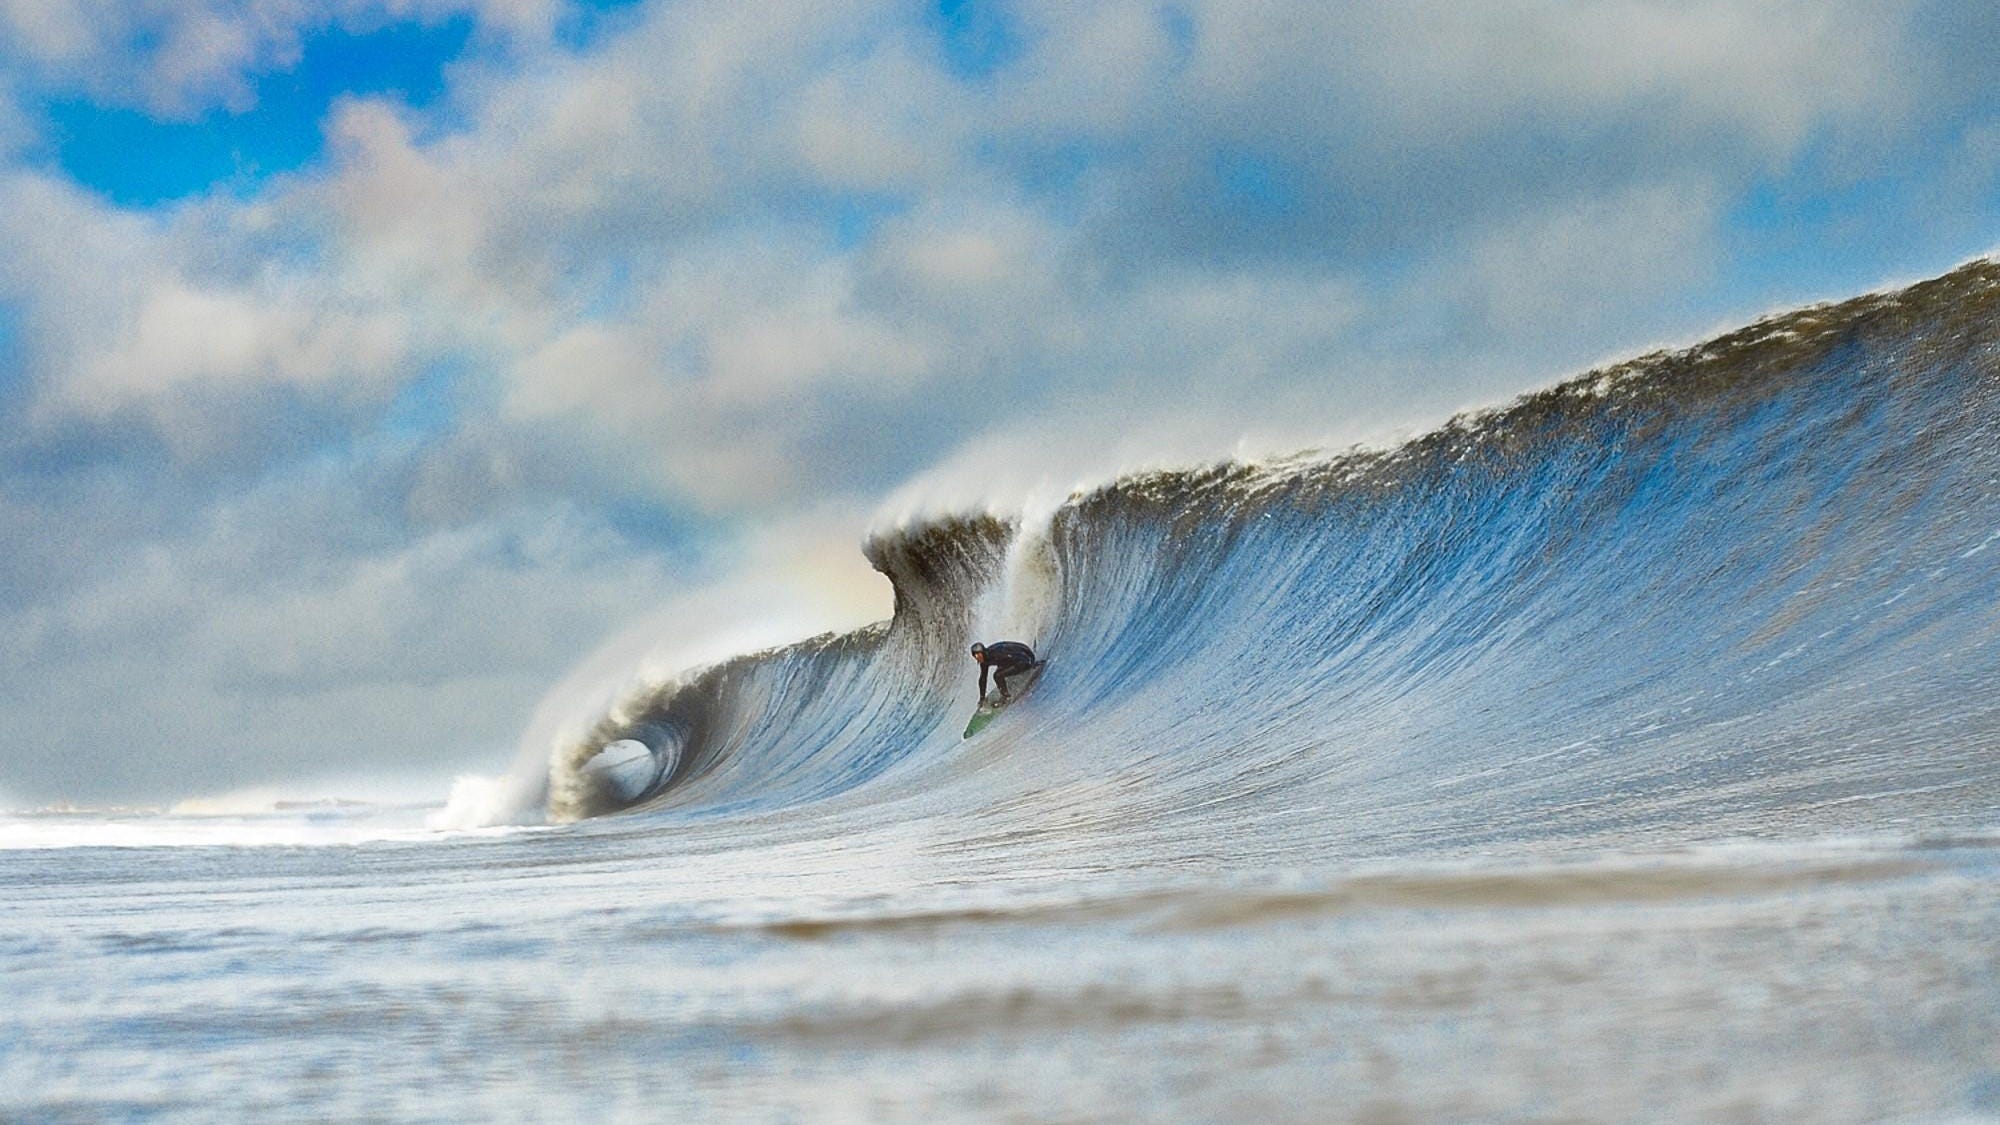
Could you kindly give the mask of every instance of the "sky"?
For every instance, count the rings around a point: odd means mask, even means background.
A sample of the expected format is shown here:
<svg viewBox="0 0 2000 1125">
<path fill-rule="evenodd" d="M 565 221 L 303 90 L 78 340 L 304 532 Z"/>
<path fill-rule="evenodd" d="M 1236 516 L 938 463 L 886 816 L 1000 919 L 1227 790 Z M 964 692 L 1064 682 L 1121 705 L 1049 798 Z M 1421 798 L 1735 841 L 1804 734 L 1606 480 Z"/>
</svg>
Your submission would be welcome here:
<svg viewBox="0 0 2000 1125">
<path fill-rule="evenodd" d="M 673 0 L 0 0 L 0 557 L 0 799 L 17 804 L 163 802 L 254 786 L 327 791 L 502 767 L 556 709 L 723 643 L 879 617 L 890 599 L 856 549 L 867 528 L 928 512 L 1008 504 L 1136 467 L 1388 440 L 1586 368 L 1790 306 L 1928 276 L 1993 249 L 2000 210 L 2000 10 L 1986 0 L 1363 0 L 1342 4 L 1269 0 Z"/>
</svg>

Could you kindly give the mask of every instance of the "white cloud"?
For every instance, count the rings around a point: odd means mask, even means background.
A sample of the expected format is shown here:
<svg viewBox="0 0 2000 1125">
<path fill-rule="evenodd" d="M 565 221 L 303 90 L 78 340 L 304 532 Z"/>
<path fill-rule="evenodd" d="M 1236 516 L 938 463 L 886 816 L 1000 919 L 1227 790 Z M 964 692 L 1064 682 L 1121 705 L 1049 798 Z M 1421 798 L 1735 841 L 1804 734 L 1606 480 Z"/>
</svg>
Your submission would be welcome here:
<svg viewBox="0 0 2000 1125">
<path fill-rule="evenodd" d="M 9 779 L 32 794 L 56 791 L 88 799 L 128 796 L 177 784 L 213 789 L 248 781 L 354 773 L 363 764 L 396 770 L 418 761 L 431 773 L 475 764 L 512 742 L 535 696 L 598 637 L 652 608 L 677 586 L 669 567 L 568 505 L 520 508 L 506 517 L 367 548 L 300 538 L 287 512 L 224 510 L 184 537 L 132 546 L 103 577 L 22 613 L 0 615 L 12 672 L 0 700 L 9 717 Z M 73 754 L 88 745 L 101 765 L 77 774 Z M 311 491 L 291 500 L 332 507 Z M 317 487 L 347 489 L 353 482 L 332 478 Z M 143 752 L 129 743 L 145 731 Z"/>
<path fill-rule="evenodd" d="M 330 172 L 202 231 L 251 248 L 272 219 L 327 236 L 310 273 L 226 284 L 161 265 L 176 236 L 145 232 L 155 248 L 71 332 L 56 403 L 101 413 L 146 396 L 173 402 L 179 388 L 278 385 L 375 401 L 447 348 L 502 373 L 507 420 L 611 436 L 660 488 L 710 506 L 772 502 L 813 485 L 830 434 L 865 425 L 884 399 L 924 397 L 934 448 L 979 425 L 975 401 L 994 391 L 1030 414 L 1062 407 L 1061 384 L 1145 387 L 1166 399 L 1199 397 L 1219 380 L 1314 380 L 1337 364 L 1363 264 L 1312 246 L 1313 202 L 1282 253 L 1238 255 L 1213 241 L 1234 235 L 1173 199 L 1191 172 L 1118 155 L 1129 144 L 1184 164 L 1212 145 L 1263 145 L 1322 179 L 1345 170 L 1330 154 L 1364 144 L 1383 158 L 1382 121 L 1419 146 L 1449 147 L 1523 119 L 1599 128 L 1649 106 L 1686 127 L 1795 144 L 1800 120 L 1873 105 L 1894 50 L 1858 51 L 1826 17 L 1635 4 L 1570 20 L 1529 2 L 1496 16 L 1389 5 L 1329 10 L 1268 3 L 1194 8 L 1192 41 L 1180 44 L 1156 4 L 1021 8 L 1027 49 L 990 90 L 955 81 L 893 10 L 871 4 L 799 5 L 785 19 L 702 1 L 649 9 L 625 35 L 588 54 L 544 53 L 515 73 L 472 73 L 458 103 L 470 124 L 437 138 L 386 103 L 349 103 L 330 125 L 336 156 Z M 1538 202 L 1511 188 L 1453 202 L 1432 225 L 1474 225 L 1441 260 L 1473 262 L 1451 295 L 1495 324 L 1550 319 L 1577 291 L 1567 280 L 1616 274 L 1685 283 L 1702 270 L 1671 253 L 1701 245 L 1717 204 L 1680 186 L 1713 181 L 1707 155 L 1594 185 L 1583 179 Z M 979 140 L 1086 131 L 1115 146 L 1080 184 L 1052 195 L 980 157 Z M 908 192 L 920 203 L 850 245 L 829 243 L 812 191 Z M 1126 246 L 1184 247 L 1132 277 L 1099 268 L 1107 231 Z M 862 464 L 835 487 L 898 470 L 893 442 L 845 442 Z M 1801 73 L 1847 62 L 1802 110 Z M 1378 168 L 1380 208 L 1416 208 Z M 1546 66 L 1493 66 L 1494 51 L 1544 58 Z M 1394 239 L 1422 240 L 1425 224 L 1406 211 Z M 1771 45 L 1753 61 L 1741 40 L 1762 35 Z M 1209 273 L 1199 254 L 1236 260 Z"/>
<path fill-rule="evenodd" d="M 1016 10 L 1031 48 L 1007 71 L 994 99 L 992 111 L 1008 127 L 1107 137 L 1122 135 L 1151 122 L 1163 111 L 1162 97 L 1177 62 L 1176 50 L 1163 19 L 1164 6 L 1144 0 L 1128 0 L 1086 5 L 1065 4 L 1057 0 L 1039 0 Z"/>
<path fill-rule="evenodd" d="M 1399 145 L 1463 145 L 1523 125 L 1586 127 L 1593 122 L 1642 129 L 1652 123 L 1678 130 L 1688 143 L 1710 129 L 1753 141 L 1772 157 L 1791 153 L 1814 125 L 1854 113 L 1870 120 L 1900 110 L 1909 55 L 1904 37 L 1912 6 L 1790 0 L 1759 4 L 1649 0 L 1581 7 L 1544 0 L 1514 0 L 1471 7 L 1434 1 L 1314 6 L 1273 0 L 1205 0 L 1192 6 L 1199 44 L 1188 71 L 1195 103 L 1248 129 L 1262 115 L 1269 129 L 1384 130 L 1381 139 Z"/>
<path fill-rule="evenodd" d="M 0 166 L 9 161 L 38 141 L 39 130 L 29 114 L 21 107 L 15 94 L 0 79 Z"/>
<path fill-rule="evenodd" d="M 7 30 L 16 50 L 38 60 L 72 60 L 90 51 L 96 35 L 90 15 L 82 4 L 52 3 L 43 0 L 0 0 L 0 22 Z"/>
<path fill-rule="evenodd" d="M 19 305 L 22 356 L 0 452 L 41 474 L 0 492 L 11 601 L 0 608 L 13 682 L 4 704 L 24 746 L 155 734 L 156 774 L 85 779 L 54 757 L 7 762 L 42 791 L 162 784 L 210 752 L 298 770 L 364 742 L 386 758 L 441 747 L 461 756 L 506 737 L 539 683 L 637 607 L 777 554 L 818 573 L 832 556 L 746 528 L 866 509 L 880 492 L 914 480 L 891 507 L 974 506 L 1003 492 L 1021 499 L 1135 466 L 1372 438 L 1561 373 L 1562 365 L 1730 312 L 1700 298 L 1731 260 L 1723 226 L 1742 191 L 1824 138 L 1860 168 L 1936 122 L 1906 5 L 1697 2 L 1304 5 L 1270 0 L 1009 5 L 1020 47 L 993 75 L 954 76 L 925 18 L 886 1 L 678 2 L 635 9 L 586 51 L 556 44 L 557 8 L 540 0 L 124 5 L 104 9 L 0 0 L 2 87 L 68 90 L 183 115 L 247 98 L 246 76 L 289 60 L 315 28 L 470 11 L 511 46 L 458 67 L 440 109 L 349 99 L 331 114 L 327 161 L 242 199 L 221 195 L 154 212 L 120 211 L 47 173 L 0 173 L 0 298 Z M 1990 127 L 1960 127 L 1948 198 L 1975 201 L 1993 180 Z M 0 160 L 27 140 L 0 103 Z M 658 556 L 679 535 L 697 576 Z M 858 606 L 866 574 L 835 593 Z"/>
<path fill-rule="evenodd" d="M 191 119 L 214 107 L 243 112 L 254 104 L 253 76 L 295 64 L 305 37 L 329 29 L 365 31 L 387 22 L 405 20 L 433 23 L 458 14 L 470 14 L 490 33 L 536 44 L 546 39 L 558 9 L 558 0 L 131 0 L 108 2 L 86 0 L 0 0 L 0 60 L 41 85 L 85 94 L 168 118 Z"/>
<path fill-rule="evenodd" d="M 405 350 L 396 324 L 388 320 L 317 308 L 296 295 L 196 288 L 181 279 L 164 279 L 143 296 L 124 336 L 76 359 L 74 378 L 60 390 L 82 412 L 115 411 L 132 399 L 170 392 L 186 384 L 265 381 L 311 387 L 345 374 L 358 377 L 396 368 Z"/>
<path fill-rule="evenodd" d="M 568 420 L 583 430 L 614 437 L 646 455 L 633 460 L 678 492 L 708 504 L 765 503 L 812 492 L 817 467 L 804 447 L 829 426 L 853 419 L 822 410 L 830 397 L 852 396 L 865 402 L 899 395 L 937 375 L 939 360 L 926 336 L 895 323 L 860 301 L 850 262 L 822 256 L 779 230 L 691 251 L 635 298 L 630 313 L 614 322 L 585 322 L 523 358 L 509 373 L 508 414 L 525 426 Z"/>
<path fill-rule="evenodd" d="M 919 55 L 907 36 L 895 36 L 870 46 L 862 57 L 834 62 L 820 74 L 804 76 L 788 113 L 798 165 L 808 179 L 836 190 L 886 192 L 942 182 L 953 169 L 955 154 L 974 124 L 974 102 L 932 63 Z"/>
<path fill-rule="evenodd" d="M 1498 339 L 1549 334 L 1572 336 L 1708 279 L 1723 259 L 1719 236 L 1722 201 L 1714 184 L 1693 182 L 1680 184 L 1649 184 L 1565 204 L 1486 231 L 1467 250 L 1463 278 L 1467 299 L 1481 312 L 1481 324 Z"/>
<path fill-rule="evenodd" d="M 0 267 L 0 294 L 12 294 L 25 308 L 22 329 L 31 346 L 32 418 L 45 427 L 79 419 L 103 424 L 136 418 L 188 460 L 235 456 L 252 427 L 268 423 L 272 392 L 301 393 L 337 413 L 380 405 L 418 365 L 418 331 L 400 308 L 354 290 L 349 278 L 266 262 L 247 270 L 210 264 L 218 257 L 254 256 L 260 240 L 258 212 L 228 209 L 219 218 L 192 208 L 167 219 L 132 216 L 42 177 L 21 176 L 0 185 L 0 236 L 10 252 Z"/>
</svg>

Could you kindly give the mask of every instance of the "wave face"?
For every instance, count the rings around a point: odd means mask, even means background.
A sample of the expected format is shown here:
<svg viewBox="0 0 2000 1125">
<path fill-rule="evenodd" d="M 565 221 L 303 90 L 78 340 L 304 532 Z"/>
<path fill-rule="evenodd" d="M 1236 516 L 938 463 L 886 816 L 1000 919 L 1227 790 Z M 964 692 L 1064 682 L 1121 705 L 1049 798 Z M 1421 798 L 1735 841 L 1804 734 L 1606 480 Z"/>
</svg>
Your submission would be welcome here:
<svg viewBox="0 0 2000 1125">
<path fill-rule="evenodd" d="M 688 823 L 727 818 L 841 818 L 855 826 L 927 816 L 964 841 L 1080 837 L 1112 857 L 1257 858 L 1271 862 L 1574 842 L 1660 843 L 1732 836 L 1991 823 L 2000 790 L 2000 410 L 2000 264 L 1978 262 L 1909 289 L 1770 318 L 1692 349 L 1648 355 L 1452 423 L 1395 450 L 1138 475 L 1072 498 L 1044 524 L 954 518 L 878 535 L 865 549 L 897 594 L 891 622 L 735 660 L 630 702 L 552 762 L 550 814 L 568 820 L 615 811 Z M 971 640 L 1027 640 L 1049 663 L 1035 691 L 970 742 L 959 738 L 974 701 Z M 628 806 L 580 769 L 601 745 L 630 737 L 679 759 Z"/>
</svg>

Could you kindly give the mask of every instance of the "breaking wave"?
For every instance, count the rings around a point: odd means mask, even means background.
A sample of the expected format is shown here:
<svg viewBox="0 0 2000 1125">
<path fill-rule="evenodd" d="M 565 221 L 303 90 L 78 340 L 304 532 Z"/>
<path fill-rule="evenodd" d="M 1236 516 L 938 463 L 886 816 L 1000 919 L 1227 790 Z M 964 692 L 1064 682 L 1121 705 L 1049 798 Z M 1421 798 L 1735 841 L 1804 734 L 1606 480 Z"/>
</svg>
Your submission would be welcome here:
<svg viewBox="0 0 2000 1125">
<path fill-rule="evenodd" d="M 1112 853 L 1277 860 L 1578 841 L 1657 843 L 1726 836 L 1991 823 L 2000 789 L 2000 340 L 2000 264 L 1982 261 L 1908 289 L 1772 317 L 1693 348 L 1643 356 L 1448 424 L 1398 448 L 1135 475 L 1072 497 L 1045 519 L 937 518 L 876 533 L 864 549 L 895 590 L 891 621 L 730 660 L 628 699 L 549 761 L 548 815 L 566 821 L 616 812 L 689 826 L 730 819 L 846 826 L 928 817 L 962 847 L 1060 834 Z M 1040 684 L 974 740 L 961 740 L 977 677 L 965 649 L 973 639 L 1024 639 L 1049 660 Z"/>
</svg>

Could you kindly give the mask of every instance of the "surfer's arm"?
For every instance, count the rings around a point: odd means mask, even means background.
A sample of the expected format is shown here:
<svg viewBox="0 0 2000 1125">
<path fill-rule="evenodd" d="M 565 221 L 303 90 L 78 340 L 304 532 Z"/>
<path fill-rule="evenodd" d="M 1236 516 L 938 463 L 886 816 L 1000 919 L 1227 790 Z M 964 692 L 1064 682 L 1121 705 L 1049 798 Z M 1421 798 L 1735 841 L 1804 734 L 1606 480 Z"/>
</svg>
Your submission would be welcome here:
<svg viewBox="0 0 2000 1125">
<path fill-rule="evenodd" d="M 988 676 L 990 669 L 989 665 L 982 663 L 980 668 L 979 685 L 979 699 L 983 702 L 987 693 Z"/>
</svg>

